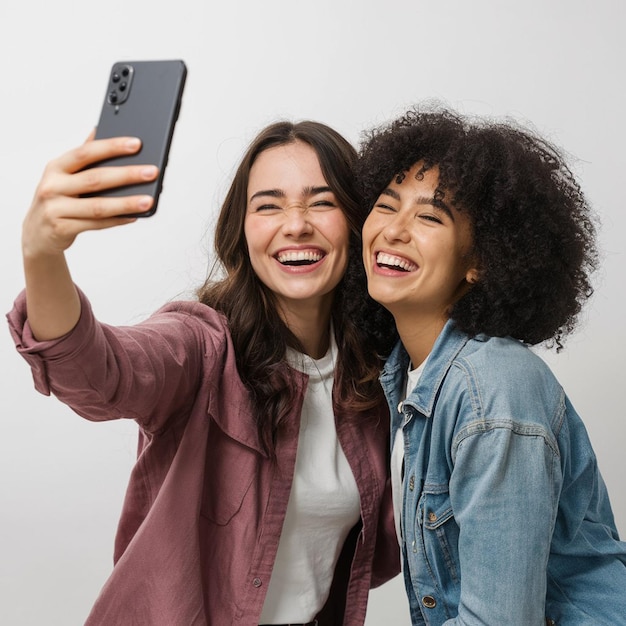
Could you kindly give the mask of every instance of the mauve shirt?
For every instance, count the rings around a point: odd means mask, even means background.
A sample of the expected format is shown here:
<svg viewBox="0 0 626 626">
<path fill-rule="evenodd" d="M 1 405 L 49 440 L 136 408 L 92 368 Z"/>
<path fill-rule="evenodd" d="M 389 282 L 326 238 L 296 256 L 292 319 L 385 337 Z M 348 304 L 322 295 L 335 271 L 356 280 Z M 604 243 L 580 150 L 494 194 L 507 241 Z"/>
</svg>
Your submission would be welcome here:
<svg viewBox="0 0 626 626">
<path fill-rule="evenodd" d="M 273 567 L 292 482 L 298 438 L 300 410 L 307 380 L 306 374 L 296 373 L 297 398 L 277 442 L 275 462 L 263 452 L 255 426 L 250 396 L 237 371 L 233 347 L 224 316 L 199 302 L 176 302 L 166 305 L 145 321 L 133 326 L 113 327 L 96 321 L 88 301 L 80 292 L 82 313 L 76 328 L 62 338 L 38 343 L 32 336 L 26 318 L 25 295 L 21 293 L 7 317 L 18 350 L 30 365 L 38 392 L 55 395 L 80 415 L 94 422 L 129 417 L 139 424 L 138 460 L 132 470 L 115 541 L 114 567 L 85 623 L 89 626 L 118 626 L 122 624 L 161 626 L 257 626 Z M 389 414 L 382 398 L 377 409 L 353 416 L 335 409 L 338 437 L 355 477 L 360 495 L 361 520 L 348 538 L 338 564 L 328 603 L 320 615 L 320 626 L 357 626 L 364 623 L 369 588 L 382 583 L 399 573 L 399 555 L 393 520 L 389 474 Z"/>
</svg>

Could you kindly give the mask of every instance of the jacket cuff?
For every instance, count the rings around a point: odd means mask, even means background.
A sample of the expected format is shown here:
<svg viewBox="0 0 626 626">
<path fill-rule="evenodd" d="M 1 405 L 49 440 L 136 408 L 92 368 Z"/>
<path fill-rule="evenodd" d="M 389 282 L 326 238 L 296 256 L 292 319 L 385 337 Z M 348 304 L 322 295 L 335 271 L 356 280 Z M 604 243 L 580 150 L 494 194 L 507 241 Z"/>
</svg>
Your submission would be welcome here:
<svg viewBox="0 0 626 626">
<path fill-rule="evenodd" d="M 36 390 L 45 395 L 51 394 L 47 370 L 47 362 L 64 360 L 79 350 L 93 325 L 93 317 L 90 305 L 84 294 L 77 288 L 81 305 L 81 311 L 79 320 L 74 328 L 64 336 L 52 340 L 38 341 L 33 335 L 27 319 L 25 290 L 21 292 L 15 301 L 13 309 L 7 314 L 9 329 L 17 350 L 30 366 Z"/>
</svg>

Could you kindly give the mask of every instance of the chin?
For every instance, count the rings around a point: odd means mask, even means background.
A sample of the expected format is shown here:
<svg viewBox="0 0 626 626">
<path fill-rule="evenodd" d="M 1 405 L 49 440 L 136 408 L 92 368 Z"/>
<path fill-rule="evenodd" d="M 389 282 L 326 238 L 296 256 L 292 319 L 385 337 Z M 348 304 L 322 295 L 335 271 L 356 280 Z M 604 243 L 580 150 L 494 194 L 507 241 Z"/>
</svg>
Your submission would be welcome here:
<svg viewBox="0 0 626 626">
<path fill-rule="evenodd" d="M 368 292 L 371 298 L 380 304 L 386 307 L 388 304 L 392 304 L 397 301 L 397 296 L 389 289 L 384 289 L 376 288 L 370 285 L 368 288 Z"/>
</svg>

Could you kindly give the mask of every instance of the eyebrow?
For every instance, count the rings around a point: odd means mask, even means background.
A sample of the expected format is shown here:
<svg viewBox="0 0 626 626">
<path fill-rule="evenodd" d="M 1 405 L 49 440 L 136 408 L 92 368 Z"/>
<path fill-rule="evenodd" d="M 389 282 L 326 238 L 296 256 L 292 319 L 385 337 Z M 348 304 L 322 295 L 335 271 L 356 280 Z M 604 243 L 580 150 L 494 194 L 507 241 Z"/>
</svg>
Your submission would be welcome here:
<svg viewBox="0 0 626 626">
<path fill-rule="evenodd" d="M 253 194 L 250 198 L 251 201 L 259 197 L 264 197 L 283 198 L 287 196 L 282 189 L 269 189 L 267 190 L 261 190 Z M 332 193 L 332 189 L 328 186 L 307 186 L 302 188 L 302 197 L 309 197 L 328 192 Z"/>
<path fill-rule="evenodd" d="M 415 205 L 429 205 L 436 209 L 440 210 L 446 214 L 454 222 L 454 216 L 447 204 L 440 200 L 430 196 L 417 196 L 414 200 Z M 381 195 L 386 195 L 398 201 L 401 199 L 399 194 L 394 190 L 390 188 L 386 188 L 381 193 Z"/>
</svg>

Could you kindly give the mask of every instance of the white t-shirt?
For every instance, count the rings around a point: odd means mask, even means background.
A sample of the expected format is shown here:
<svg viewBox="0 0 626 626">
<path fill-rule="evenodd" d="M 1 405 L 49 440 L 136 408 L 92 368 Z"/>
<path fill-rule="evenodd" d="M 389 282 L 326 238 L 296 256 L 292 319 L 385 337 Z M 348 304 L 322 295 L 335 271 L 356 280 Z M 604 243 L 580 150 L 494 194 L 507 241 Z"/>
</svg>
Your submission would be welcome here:
<svg viewBox="0 0 626 626">
<path fill-rule="evenodd" d="M 396 532 L 400 546 L 402 546 L 402 529 L 401 519 L 403 495 L 404 465 L 404 445 L 403 426 L 397 430 L 394 439 L 391 456 L 391 472 L 392 494 Z M 407 371 L 405 391 L 403 400 L 407 398 L 416 386 L 423 371 L 426 363 L 425 359 L 418 367 Z M 402 401 L 398 407 L 399 413 L 402 409 Z"/>
<path fill-rule="evenodd" d="M 291 366 L 308 374 L 309 378 L 302 411 L 294 478 L 276 559 L 260 621 L 263 625 L 312 621 L 324 605 L 328 596 L 336 563 L 348 533 L 360 518 L 360 500 L 357 484 L 338 440 L 332 406 L 332 389 L 337 348 L 331 331 L 331 345 L 326 355 L 318 361 L 290 349 L 287 356 Z"/>
</svg>

